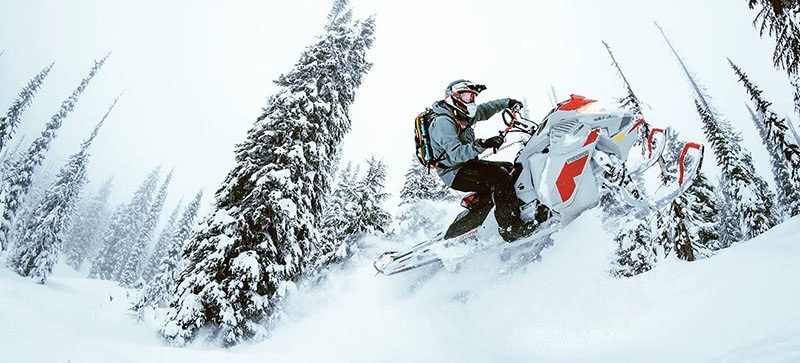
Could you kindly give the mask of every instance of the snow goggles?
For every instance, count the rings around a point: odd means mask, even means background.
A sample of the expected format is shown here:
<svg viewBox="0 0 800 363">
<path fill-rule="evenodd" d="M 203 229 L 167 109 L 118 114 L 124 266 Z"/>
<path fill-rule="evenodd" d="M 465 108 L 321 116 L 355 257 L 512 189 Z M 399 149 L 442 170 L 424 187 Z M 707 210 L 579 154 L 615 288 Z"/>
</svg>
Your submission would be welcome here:
<svg viewBox="0 0 800 363">
<path fill-rule="evenodd" d="M 453 96 L 465 103 L 471 103 L 475 102 L 475 99 L 478 93 L 475 91 L 467 89 L 461 89 L 463 90 L 458 90 L 453 93 Z"/>
</svg>

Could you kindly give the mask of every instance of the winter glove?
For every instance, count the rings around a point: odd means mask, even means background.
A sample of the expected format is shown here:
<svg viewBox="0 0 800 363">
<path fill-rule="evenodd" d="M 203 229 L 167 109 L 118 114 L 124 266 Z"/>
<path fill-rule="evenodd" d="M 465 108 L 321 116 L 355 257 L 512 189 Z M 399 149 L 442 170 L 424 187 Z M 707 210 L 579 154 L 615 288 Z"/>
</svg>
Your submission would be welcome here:
<svg viewBox="0 0 800 363">
<path fill-rule="evenodd" d="M 524 107 L 523 103 L 517 100 L 513 99 L 509 99 L 507 108 L 514 110 L 518 110 L 523 108 Z"/>
<path fill-rule="evenodd" d="M 481 139 L 478 140 L 478 145 L 486 149 L 493 148 L 499 148 L 504 142 L 505 141 L 503 136 L 497 135 L 499 136 L 494 136 L 489 138 L 485 140 Z"/>
</svg>

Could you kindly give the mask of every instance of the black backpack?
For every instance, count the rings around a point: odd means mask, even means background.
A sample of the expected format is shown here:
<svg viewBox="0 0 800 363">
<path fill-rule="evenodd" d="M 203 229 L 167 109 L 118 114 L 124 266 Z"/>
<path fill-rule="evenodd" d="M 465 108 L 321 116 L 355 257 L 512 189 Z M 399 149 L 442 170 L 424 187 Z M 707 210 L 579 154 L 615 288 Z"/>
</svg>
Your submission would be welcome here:
<svg viewBox="0 0 800 363">
<path fill-rule="evenodd" d="M 426 110 L 416 116 L 415 121 L 415 135 L 416 155 L 421 165 L 429 169 L 434 169 L 437 167 L 438 163 L 446 159 L 446 155 L 444 151 L 438 156 L 434 155 L 429 133 L 430 123 L 440 114 L 436 114 L 431 108 L 427 108 Z"/>
</svg>

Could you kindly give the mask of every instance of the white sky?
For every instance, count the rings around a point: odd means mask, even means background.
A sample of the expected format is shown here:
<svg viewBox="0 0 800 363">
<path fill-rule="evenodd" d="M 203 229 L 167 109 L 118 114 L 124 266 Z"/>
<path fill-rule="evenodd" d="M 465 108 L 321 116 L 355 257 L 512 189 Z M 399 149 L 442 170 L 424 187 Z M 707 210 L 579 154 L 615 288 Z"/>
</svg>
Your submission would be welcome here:
<svg viewBox="0 0 800 363">
<path fill-rule="evenodd" d="M 572 92 L 603 100 L 623 95 L 621 80 L 617 78 L 601 41 L 609 42 L 639 96 L 652 108 L 645 111 L 651 124 L 676 126 L 684 137 L 704 141 L 686 80 L 652 22 L 659 21 L 694 72 L 715 98 L 714 102 L 744 135 L 746 148 L 752 151 L 759 171 L 772 183 L 765 153 L 743 104 L 747 97 L 726 62 L 728 56 L 747 71 L 780 113 L 791 113 L 791 91 L 785 76 L 771 66 L 772 40 L 759 38 L 751 23 L 753 17 L 744 0 L 596 1 L 591 0 L 539 1 L 410 0 L 402 1 L 352 0 L 358 16 L 377 15 L 376 43 L 369 57 L 375 64 L 359 91 L 352 113 L 353 129 L 346 139 L 345 160 L 362 161 L 372 153 L 384 158 L 389 166 L 388 191 L 397 196 L 413 153 L 411 122 L 415 114 L 442 95 L 444 86 L 455 78 L 467 78 L 489 86 L 478 101 L 504 97 L 527 98 L 533 119 L 540 119 L 551 106 L 547 95 L 552 84 L 562 99 Z M 58 169 L 89 133 L 116 95 L 126 91 L 93 145 L 89 176 L 94 185 L 115 174 L 115 201 L 125 201 L 154 166 L 177 167 L 165 211 L 169 211 L 181 196 L 188 201 L 198 188 L 205 188 L 207 203 L 233 165 L 233 147 L 242 140 L 275 88 L 271 81 L 292 68 L 300 53 L 321 30 L 332 1 L 312 0 L 278 1 L 112 1 L 0 0 L 0 79 L 0 108 L 7 109 L 25 83 L 51 61 L 57 63 L 22 121 L 17 136 L 26 135 L 29 143 L 87 72 L 94 60 L 113 50 L 111 58 L 86 91 L 76 109 L 65 122 L 45 164 Z M 501 121 L 495 120 L 480 124 L 478 135 L 495 134 Z M 717 173 L 709 149 L 704 169 Z"/>
</svg>

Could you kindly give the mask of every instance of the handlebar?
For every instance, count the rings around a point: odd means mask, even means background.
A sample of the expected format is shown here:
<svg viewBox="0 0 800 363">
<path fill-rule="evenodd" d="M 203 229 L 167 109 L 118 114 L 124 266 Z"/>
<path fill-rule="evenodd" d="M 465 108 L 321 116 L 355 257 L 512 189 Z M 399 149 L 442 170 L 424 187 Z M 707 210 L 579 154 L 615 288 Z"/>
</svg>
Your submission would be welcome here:
<svg viewBox="0 0 800 363">
<path fill-rule="evenodd" d="M 519 115 L 521 108 L 518 104 L 511 108 L 506 108 L 501 113 L 502 118 L 506 128 L 499 132 L 504 136 L 511 132 L 523 132 L 533 134 L 538 127 L 538 124 Z"/>
</svg>

